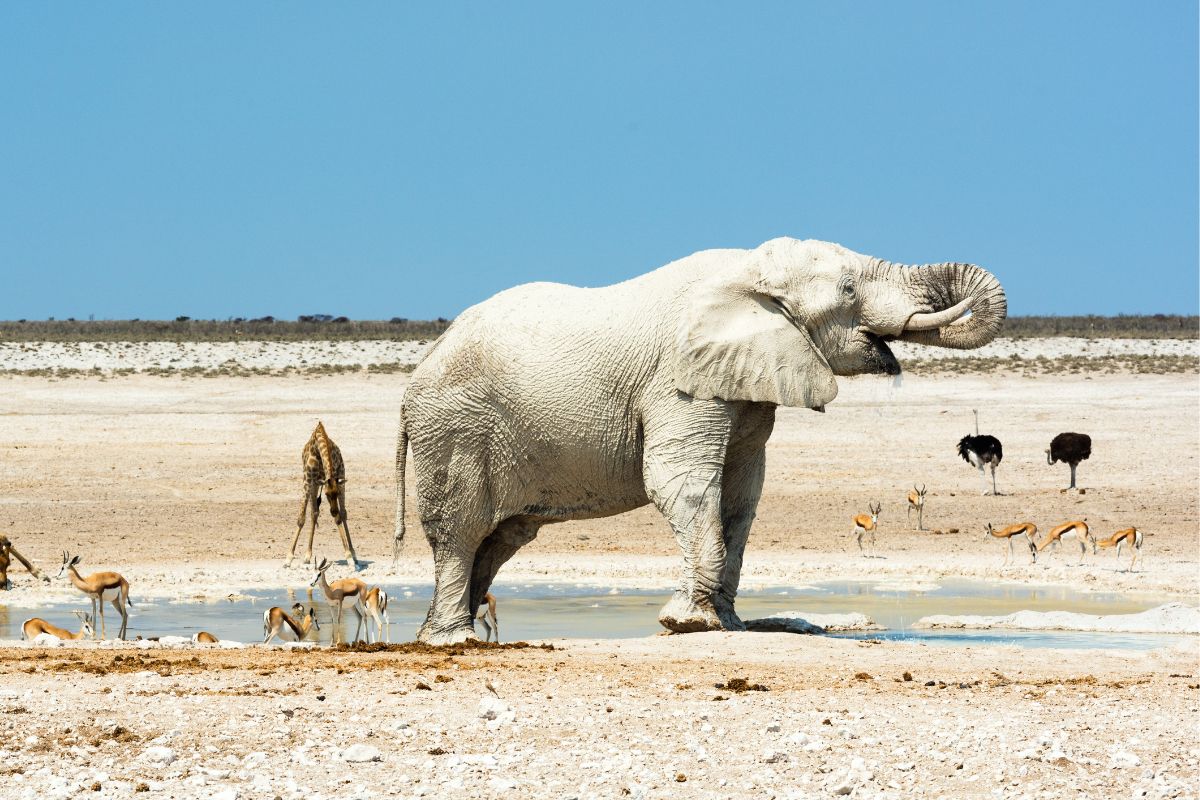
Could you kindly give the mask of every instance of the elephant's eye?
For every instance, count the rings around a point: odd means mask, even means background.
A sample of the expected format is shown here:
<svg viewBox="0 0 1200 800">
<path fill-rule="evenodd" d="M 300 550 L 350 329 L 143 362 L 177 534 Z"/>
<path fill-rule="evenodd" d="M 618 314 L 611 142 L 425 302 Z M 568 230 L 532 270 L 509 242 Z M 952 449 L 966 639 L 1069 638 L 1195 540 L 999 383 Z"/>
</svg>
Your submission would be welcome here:
<svg viewBox="0 0 1200 800">
<path fill-rule="evenodd" d="M 855 295 L 855 287 L 853 281 L 847 280 L 841 284 L 841 291 L 844 298 L 848 300 L 853 299 Z"/>
</svg>

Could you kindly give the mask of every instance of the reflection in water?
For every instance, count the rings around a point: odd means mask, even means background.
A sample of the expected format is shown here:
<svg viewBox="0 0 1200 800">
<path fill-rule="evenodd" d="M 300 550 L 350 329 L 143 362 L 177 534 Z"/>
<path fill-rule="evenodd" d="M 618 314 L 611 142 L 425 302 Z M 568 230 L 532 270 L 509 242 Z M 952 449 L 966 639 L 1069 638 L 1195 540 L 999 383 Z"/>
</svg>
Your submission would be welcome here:
<svg viewBox="0 0 1200 800">
<path fill-rule="evenodd" d="M 1030 587 L 969 581 L 947 581 L 930 591 L 915 591 L 867 581 L 835 581 L 800 587 L 767 587 L 744 591 L 738 598 L 738 611 L 745 620 L 786 611 L 818 613 L 861 612 L 889 630 L 868 638 L 916 638 L 923 642 L 1007 643 L 1025 646 L 1154 647 L 1176 640 L 1168 636 L 1002 631 L 914 631 L 909 628 L 915 619 L 934 614 L 1004 615 L 1021 610 L 1115 614 L 1134 613 L 1158 606 L 1169 598 L 1132 599 L 1115 593 L 1088 594 L 1055 587 Z M 610 590 L 587 587 L 499 583 L 495 587 L 506 640 L 553 638 L 620 638 L 649 636 L 661 631 L 656 615 L 671 593 L 667 591 Z M 315 604 L 311 587 L 264 592 L 245 592 L 248 600 L 184 603 L 139 601 L 130 620 L 129 638 L 170 635 L 189 637 L 198 630 L 208 630 L 221 638 L 245 642 L 262 641 L 262 613 L 274 604 L 288 609 L 302 595 L 307 606 Z M 392 641 L 412 640 L 427 611 L 432 586 L 387 584 Z M 32 610 L 0 605 L 0 639 L 20 639 L 20 622 L 34 614 L 70 629 L 76 604 L 68 603 Z M 328 643 L 334 632 L 328 604 L 316 600 L 321 642 Z M 353 635 L 356 616 L 348 612 L 344 617 L 346 639 Z"/>
</svg>

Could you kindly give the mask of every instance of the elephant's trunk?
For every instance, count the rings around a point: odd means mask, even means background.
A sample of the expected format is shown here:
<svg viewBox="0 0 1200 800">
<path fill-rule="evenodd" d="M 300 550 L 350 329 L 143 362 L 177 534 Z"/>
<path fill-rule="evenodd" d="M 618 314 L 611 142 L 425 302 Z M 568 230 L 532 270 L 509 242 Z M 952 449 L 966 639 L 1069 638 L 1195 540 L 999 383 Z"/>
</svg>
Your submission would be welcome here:
<svg viewBox="0 0 1200 800">
<path fill-rule="evenodd" d="M 962 349 L 976 348 L 988 343 L 998 334 L 1007 313 L 1007 302 L 1003 288 L 992 274 L 975 265 L 956 263 L 944 263 L 917 267 L 907 271 L 912 293 L 923 300 L 929 311 L 919 310 L 910 316 L 899 336 L 899 340 L 925 345 Z"/>
</svg>

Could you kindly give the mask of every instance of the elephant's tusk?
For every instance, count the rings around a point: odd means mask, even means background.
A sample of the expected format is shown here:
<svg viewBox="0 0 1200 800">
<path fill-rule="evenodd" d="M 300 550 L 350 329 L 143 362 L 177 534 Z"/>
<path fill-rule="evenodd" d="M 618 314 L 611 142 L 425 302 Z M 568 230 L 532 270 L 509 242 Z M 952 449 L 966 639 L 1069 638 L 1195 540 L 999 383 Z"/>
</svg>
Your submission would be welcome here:
<svg viewBox="0 0 1200 800">
<path fill-rule="evenodd" d="M 960 319 L 970 308 L 974 298 L 968 297 L 957 304 L 940 312 L 932 313 L 917 313 L 912 315 L 904 327 L 904 331 L 918 331 L 939 329 Z"/>
</svg>

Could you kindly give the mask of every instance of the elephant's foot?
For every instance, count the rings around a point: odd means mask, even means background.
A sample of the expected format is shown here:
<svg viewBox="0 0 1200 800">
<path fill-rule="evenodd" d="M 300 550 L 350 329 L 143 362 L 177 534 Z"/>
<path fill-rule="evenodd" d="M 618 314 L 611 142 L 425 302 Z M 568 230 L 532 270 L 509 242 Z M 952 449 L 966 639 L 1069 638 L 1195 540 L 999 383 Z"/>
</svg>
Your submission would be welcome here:
<svg viewBox="0 0 1200 800">
<path fill-rule="evenodd" d="M 430 645 L 446 645 L 460 643 L 470 639 L 478 640 L 478 638 L 472 626 L 467 625 L 444 628 L 425 623 L 419 630 L 417 634 L 417 640 Z"/>
<path fill-rule="evenodd" d="M 677 591 L 659 613 L 659 623 L 674 633 L 684 633 L 719 630 L 743 631 L 747 628 L 734 612 L 732 603 L 720 596 L 716 603 L 706 599 L 694 599 L 681 591 Z"/>
</svg>

